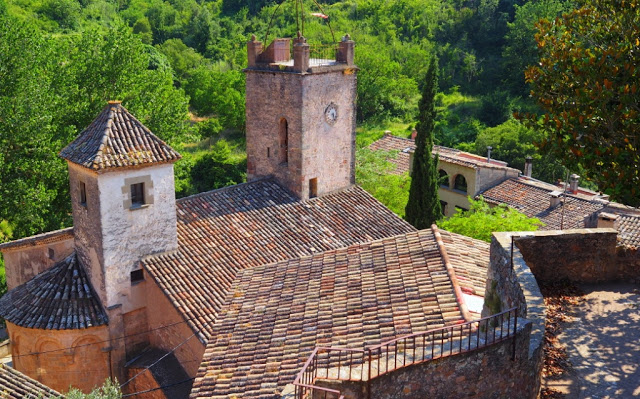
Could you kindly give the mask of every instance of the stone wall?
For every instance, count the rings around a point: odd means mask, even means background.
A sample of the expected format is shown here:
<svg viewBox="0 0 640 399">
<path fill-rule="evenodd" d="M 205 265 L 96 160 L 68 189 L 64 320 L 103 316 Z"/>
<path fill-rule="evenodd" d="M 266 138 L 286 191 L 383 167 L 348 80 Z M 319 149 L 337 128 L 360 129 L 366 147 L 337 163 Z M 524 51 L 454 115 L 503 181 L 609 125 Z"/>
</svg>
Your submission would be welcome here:
<svg viewBox="0 0 640 399">
<path fill-rule="evenodd" d="M 10 337 L 14 368 L 21 372 L 62 393 L 67 392 L 71 386 L 78 388 L 86 393 L 90 392 L 94 387 L 102 385 L 106 379 L 110 377 L 108 329 L 104 326 L 73 330 L 39 330 L 20 327 L 7 322 Z"/>
<path fill-rule="evenodd" d="M 524 258 L 528 266 L 539 281 L 549 281 L 566 280 L 578 283 L 600 283 L 605 282 L 638 280 L 640 276 L 640 256 L 636 249 L 617 246 L 617 232 L 612 229 L 602 228 L 598 229 L 581 229 L 557 231 L 545 231 L 530 233 L 526 233 L 526 236 L 513 239 L 518 251 Z"/>
<path fill-rule="evenodd" d="M 472 196 L 474 196 L 510 178 L 517 178 L 521 172 L 516 169 L 505 167 L 506 168 L 485 167 L 479 166 L 477 173 L 475 191 Z"/>
<path fill-rule="evenodd" d="M 368 399 L 387 399 L 396 398 L 411 399 L 434 398 L 473 398 L 477 399 L 504 398 L 535 399 L 539 389 L 538 364 L 533 365 L 529 351 L 530 343 L 531 322 L 521 322 L 516 336 L 515 359 L 513 357 L 513 340 L 509 339 L 476 351 L 443 358 L 403 368 L 373 379 L 368 386 L 365 382 L 322 381 L 319 385 L 340 391 L 348 399 L 366 399 L 367 388 L 371 393 Z M 323 397 L 319 391 L 315 394 L 319 398 Z M 537 362 L 542 358 L 536 355 Z"/>
<path fill-rule="evenodd" d="M 12 289 L 27 282 L 37 275 L 49 269 L 56 263 L 64 259 L 72 253 L 74 240 L 71 229 L 66 229 L 61 232 L 59 239 L 54 238 L 40 242 L 35 239 L 32 245 L 3 249 L 3 256 L 5 265 L 7 286 L 8 290 Z"/>
<path fill-rule="evenodd" d="M 186 340 L 193 334 L 193 330 L 187 325 L 183 317 L 179 315 L 173 304 L 169 300 L 159 287 L 152 281 L 148 281 L 147 295 L 148 295 L 147 319 L 150 332 L 149 337 L 150 343 L 152 347 L 159 348 L 170 351 L 177 346 Z M 183 368 L 190 377 L 195 377 L 204 354 L 205 346 L 197 336 L 190 339 L 183 345 L 178 348 L 174 353 Z"/>
</svg>

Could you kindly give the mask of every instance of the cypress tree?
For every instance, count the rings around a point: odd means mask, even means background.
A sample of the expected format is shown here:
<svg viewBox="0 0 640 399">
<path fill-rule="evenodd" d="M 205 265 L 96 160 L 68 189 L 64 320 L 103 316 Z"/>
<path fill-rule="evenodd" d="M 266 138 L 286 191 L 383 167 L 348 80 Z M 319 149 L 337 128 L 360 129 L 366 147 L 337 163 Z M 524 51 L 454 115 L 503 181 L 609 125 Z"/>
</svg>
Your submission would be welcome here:
<svg viewBox="0 0 640 399">
<path fill-rule="evenodd" d="M 439 176 L 437 168 L 438 156 L 432 156 L 433 142 L 433 132 L 436 113 L 435 106 L 435 97 L 437 90 L 437 60 L 433 59 L 428 68 L 421 99 L 419 103 L 419 115 L 416 127 L 417 135 L 415 140 L 416 148 L 414 155 L 409 198 L 405 210 L 405 219 L 418 229 L 428 228 L 437 220 L 441 218 L 442 212 L 438 195 L 439 181 Z"/>
</svg>

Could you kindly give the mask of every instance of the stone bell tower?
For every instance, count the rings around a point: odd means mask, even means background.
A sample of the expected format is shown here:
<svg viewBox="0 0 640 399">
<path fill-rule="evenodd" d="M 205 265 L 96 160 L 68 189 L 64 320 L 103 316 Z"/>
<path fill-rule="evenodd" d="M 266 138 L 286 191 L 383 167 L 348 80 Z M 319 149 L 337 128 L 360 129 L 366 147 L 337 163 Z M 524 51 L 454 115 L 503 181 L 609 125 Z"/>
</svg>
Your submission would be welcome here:
<svg viewBox="0 0 640 399">
<path fill-rule="evenodd" d="M 253 38 L 248 42 L 248 67 L 246 71 L 246 107 L 248 174 L 248 181 L 271 176 L 303 200 L 351 186 L 355 181 L 355 123 L 356 73 L 358 69 L 354 64 L 354 43 L 347 34 L 336 46 L 312 48 L 299 33 L 291 46 L 291 39 L 275 39 L 265 50 L 262 43 Z M 310 55 L 316 53 L 324 53 L 316 58 Z M 290 54 L 293 47 L 293 60 Z"/>
</svg>

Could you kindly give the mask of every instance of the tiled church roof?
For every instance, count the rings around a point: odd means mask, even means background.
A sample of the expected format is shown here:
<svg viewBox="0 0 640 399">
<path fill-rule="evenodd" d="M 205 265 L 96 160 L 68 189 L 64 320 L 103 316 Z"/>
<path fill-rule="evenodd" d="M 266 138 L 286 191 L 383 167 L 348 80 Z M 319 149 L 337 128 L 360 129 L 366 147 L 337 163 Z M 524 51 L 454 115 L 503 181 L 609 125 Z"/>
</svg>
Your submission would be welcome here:
<svg viewBox="0 0 640 399">
<path fill-rule="evenodd" d="M 61 398 L 62 395 L 52 389 L 6 365 L 0 365 L 0 397 L 3 399 L 10 399 L 41 398 L 45 399 L 54 398 Z"/>
<path fill-rule="evenodd" d="M 336 346 L 362 349 L 402 335 L 420 332 L 464 321 L 436 239 L 436 230 L 426 229 L 396 236 L 241 271 L 233 285 L 212 335 L 217 338 L 208 345 L 190 398 L 219 397 L 276 398 L 285 386 L 292 382 L 315 346 Z M 442 241 L 456 268 L 456 274 L 467 270 L 467 276 L 478 276 L 468 280 L 472 290 L 483 292 L 489 260 L 489 244 L 442 231 Z M 473 249 L 465 249 L 470 241 Z"/>
<path fill-rule="evenodd" d="M 92 123 L 72 142 L 63 149 L 59 155 L 66 160 L 96 171 L 103 171 L 107 169 L 130 167 L 146 164 L 163 163 L 173 162 L 181 158 L 179 154 L 156 136 L 146 127 L 132 115 L 118 102 L 110 102 Z"/>
<path fill-rule="evenodd" d="M 179 249 L 175 252 L 158 255 L 143 259 L 143 265 L 194 330 L 201 331 L 200 338 L 204 343 L 211 336 L 213 325 L 238 272 L 247 268 L 335 249 L 416 230 L 357 186 L 315 199 L 300 201 L 275 182 L 267 179 L 221 189 L 178 200 L 177 209 Z"/>
<path fill-rule="evenodd" d="M 26 283 L 10 291 L 0 299 L 0 313 L 7 321 L 22 327 L 39 329 L 58 330 L 80 329 L 107 324 L 107 317 L 84 269 L 80 264 L 75 252 L 68 257 Z"/>
</svg>

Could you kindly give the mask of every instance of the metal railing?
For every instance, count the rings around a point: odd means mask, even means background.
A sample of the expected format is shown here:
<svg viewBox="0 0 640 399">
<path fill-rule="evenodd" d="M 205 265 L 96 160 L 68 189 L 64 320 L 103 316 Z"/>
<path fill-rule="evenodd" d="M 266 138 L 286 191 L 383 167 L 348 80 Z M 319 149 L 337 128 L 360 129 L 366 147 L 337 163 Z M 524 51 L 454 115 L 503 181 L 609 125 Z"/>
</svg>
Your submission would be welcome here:
<svg viewBox="0 0 640 399">
<path fill-rule="evenodd" d="M 309 49 L 310 53 L 309 65 L 311 66 L 328 65 L 336 62 L 337 58 L 338 46 L 335 44 L 315 44 L 311 45 Z"/>
<path fill-rule="evenodd" d="M 469 322 L 407 335 L 364 349 L 358 349 L 331 347 L 316 347 L 311 354 L 294 381 L 296 399 L 312 399 L 316 397 L 327 399 L 342 399 L 343 395 L 339 391 L 315 385 L 316 380 L 369 381 L 375 378 L 404 367 L 446 357 L 473 351 L 492 345 L 510 338 L 515 337 L 517 329 L 517 308 L 512 308 L 503 312 L 487 317 Z M 512 359 L 515 359 L 515 346 L 517 341 L 513 338 Z"/>
</svg>

